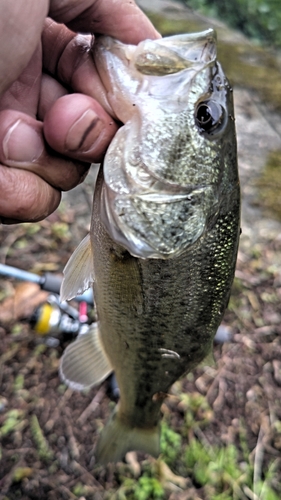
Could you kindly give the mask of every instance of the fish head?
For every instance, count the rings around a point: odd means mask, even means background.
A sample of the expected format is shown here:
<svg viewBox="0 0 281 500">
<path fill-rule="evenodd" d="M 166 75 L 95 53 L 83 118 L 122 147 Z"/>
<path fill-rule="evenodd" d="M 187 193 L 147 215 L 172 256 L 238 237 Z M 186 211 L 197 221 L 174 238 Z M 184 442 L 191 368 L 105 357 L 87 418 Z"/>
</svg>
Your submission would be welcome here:
<svg viewBox="0 0 281 500">
<path fill-rule="evenodd" d="M 117 117 L 124 125 L 117 133 L 109 148 L 104 161 L 104 185 L 101 203 L 101 218 L 113 239 L 127 248 L 132 255 L 143 258 L 169 258 L 181 253 L 198 239 L 215 219 L 222 201 L 238 182 L 237 174 L 236 145 L 232 93 L 231 88 L 217 59 L 215 30 L 210 29 L 200 33 L 178 35 L 161 39 L 141 41 L 137 46 L 124 44 L 107 36 L 98 38 L 94 51 L 95 64 L 105 87 L 109 103 Z"/>
<path fill-rule="evenodd" d="M 107 97 L 115 114 L 121 122 L 126 123 L 136 112 L 135 106 L 142 111 L 142 105 L 147 103 L 147 94 L 155 98 L 159 104 L 166 104 L 169 98 L 169 106 L 173 101 L 175 109 L 179 109 L 181 103 L 185 106 L 187 93 L 193 75 L 216 60 L 216 35 L 214 30 L 210 29 L 202 33 L 196 34 L 179 35 L 157 40 L 147 40 L 140 42 L 138 46 L 125 44 L 108 36 L 101 36 L 96 39 L 93 51 L 96 66 L 107 93 Z M 171 78 L 162 78 L 169 75 Z"/>
</svg>

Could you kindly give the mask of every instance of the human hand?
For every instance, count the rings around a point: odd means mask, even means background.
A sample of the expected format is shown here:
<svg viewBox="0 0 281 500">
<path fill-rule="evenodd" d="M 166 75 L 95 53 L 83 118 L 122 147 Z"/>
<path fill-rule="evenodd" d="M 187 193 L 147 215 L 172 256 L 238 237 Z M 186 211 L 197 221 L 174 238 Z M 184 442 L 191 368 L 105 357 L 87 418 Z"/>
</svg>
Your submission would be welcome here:
<svg viewBox="0 0 281 500">
<path fill-rule="evenodd" d="M 36 0 L 19 0 L 15 3 L 8 0 L 0 0 L 1 13 L 0 21 L 0 217 L 3 223 L 41 220 L 54 211 L 60 202 L 61 191 L 71 189 L 85 178 L 91 162 L 99 162 L 117 129 L 117 125 L 113 119 L 114 115 L 107 101 L 105 91 L 95 69 L 90 51 L 93 36 L 79 33 L 106 34 L 117 38 L 126 43 L 136 43 L 146 38 L 156 38 L 158 34 L 145 16 L 131 0 Z"/>
</svg>

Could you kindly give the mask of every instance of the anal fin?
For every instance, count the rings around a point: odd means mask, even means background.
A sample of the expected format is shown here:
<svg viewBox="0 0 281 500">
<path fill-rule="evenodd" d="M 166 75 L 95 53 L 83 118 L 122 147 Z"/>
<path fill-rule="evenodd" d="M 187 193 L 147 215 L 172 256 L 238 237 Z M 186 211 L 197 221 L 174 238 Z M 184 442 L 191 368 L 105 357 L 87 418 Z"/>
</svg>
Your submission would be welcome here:
<svg viewBox="0 0 281 500">
<path fill-rule="evenodd" d="M 89 388 L 102 382 L 113 370 L 104 350 L 100 337 L 97 323 L 93 323 L 87 333 L 80 334 L 75 341 L 70 344 L 65 350 L 60 362 L 60 375 L 63 381 L 72 389 L 80 391 L 86 388 Z"/>
</svg>

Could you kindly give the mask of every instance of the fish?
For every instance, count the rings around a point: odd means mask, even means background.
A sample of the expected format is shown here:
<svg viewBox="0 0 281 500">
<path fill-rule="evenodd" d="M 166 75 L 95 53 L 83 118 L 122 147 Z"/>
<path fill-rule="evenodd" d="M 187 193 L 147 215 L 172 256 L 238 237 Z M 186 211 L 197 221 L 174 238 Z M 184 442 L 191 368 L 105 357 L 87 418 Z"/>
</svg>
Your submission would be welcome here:
<svg viewBox="0 0 281 500">
<path fill-rule="evenodd" d="M 173 383 L 212 356 L 213 340 L 228 303 L 235 270 L 240 230 L 240 192 L 232 89 L 217 58 L 216 32 L 210 29 L 199 33 L 182 34 L 155 40 L 145 40 L 136 45 L 127 45 L 107 36 L 98 37 L 93 49 L 93 59 L 106 91 L 108 102 L 122 125 L 111 142 L 99 172 L 95 188 L 90 232 L 80 244 L 65 267 L 61 294 L 62 300 L 68 300 L 93 285 L 98 321 L 66 348 L 60 362 L 60 374 L 63 381 L 74 389 L 81 390 L 99 384 L 114 371 L 120 391 L 120 399 L 99 437 L 95 452 L 98 464 L 121 461 L 130 450 L 142 451 L 156 457 L 160 454 L 161 406 Z"/>
</svg>

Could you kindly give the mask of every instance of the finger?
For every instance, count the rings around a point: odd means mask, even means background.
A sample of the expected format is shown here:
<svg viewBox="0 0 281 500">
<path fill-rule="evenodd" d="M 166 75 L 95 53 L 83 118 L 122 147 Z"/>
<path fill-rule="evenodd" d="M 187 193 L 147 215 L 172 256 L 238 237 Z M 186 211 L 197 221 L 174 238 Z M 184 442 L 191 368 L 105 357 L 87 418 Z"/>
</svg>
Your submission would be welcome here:
<svg viewBox="0 0 281 500">
<path fill-rule="evenodd" d="M 99 104 L 90 97 L 80 94 L 71 94 L 64 96 L 57 100 L 46 115 L 44 122 L 44 133 L 47 141 L 50 146 L 62 154 L 85 161 L 96 162 L 100 162 L 106 149 L 110 143 L 118 128 L 116 123 L 104 110 Z"/>
<path fill-rule="evenodd" d="M 80 32 L 95 33 L 108 35 L 117 38 L 125 43 L 137 44 L 142 40 L 146 38 L 150 38 L 154 39 L 160 36 L 146 16 L 139 8 L 133 0 L 90 0 L 77 2 L 77 0 L 70 0 L 66 1 L 58 0 L 51 0 L 49 15 L 58 22 L 67 24 L 70 29 Z"/>
<path fill-rule="evenodd" d="M 1 0 L 0 31 L 1 35 L 0 54 L 0 72 L 1 76 L 0 83 L 0 95 L 9 87 L 11 83 L 17 79 L 30 60 L 40 40 L 43 24 L 48 11 L 48 1 L 46 0 L 18 0 L 16 2 L 9 0 Z"/>
<path fill-rule="evenodd" d="M 51 76 L 47 74 L 43 73 L 41 80 L 41 89 L 39 98 L 37 115 L 39 120 L 43 120 L 47 112 L 52 106 L 56 101 L 58 99 L 63 96 L 68 94 L 67 89 L 60 84 L 56 79 Z"/>
<path fill-rule="evenodd" d="M 77 35 L 71 31 L 66 27 L 55 22 L 51 19 L 47 18 L 44 25 L 44 29 L 42 34 L 43 56 L 43 65 L 44 69 L 68 87 L 75 91 L 89 95 L 99 102 L 106 111 L 114 117 L 115 116 L 108 102 L 105 89 L 96 70 L 91 54 L 92 36 L 88 35 Z"/>
<path fill-rule="evenodd" d="M 40 41 L 29 62 L 19 77 L 0 98 L 0 111 L 6 109 L 13 109 L 30 115 L 36 117 L 39 96 L 41 85 L 42 61 L 42 52 L 41 43 Z"/>
<path fill-rule="evenodd" d="M 0 113 L 0 162 L 6 166 L 33 172 L 57 189 L 64 190 L 69 190 L 75 186 L 84 179 L 90 165 L 83 162 L 60 157 L 49 148 L 46 144 L 43 137 L 43 124 L 28 115 L 11 110 L 5 110 Z"/>
<path fill-rule="evenodd" d="M 0 218 L 3 223 L 12 223 L 32 221 L 38 221 L 44 219 L 58 207 L 61 197 L 61 193 L 32 172 L 8 167 L 0 164 Z"/>
</svg>

